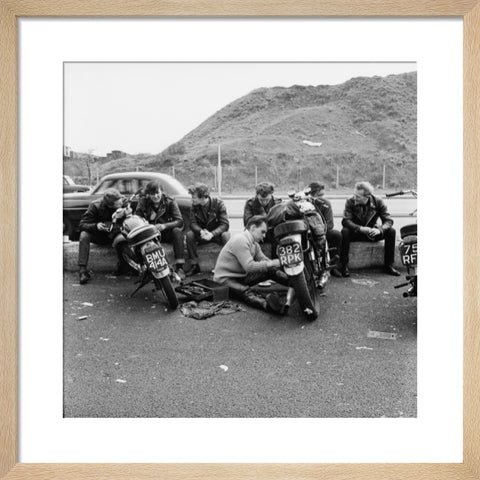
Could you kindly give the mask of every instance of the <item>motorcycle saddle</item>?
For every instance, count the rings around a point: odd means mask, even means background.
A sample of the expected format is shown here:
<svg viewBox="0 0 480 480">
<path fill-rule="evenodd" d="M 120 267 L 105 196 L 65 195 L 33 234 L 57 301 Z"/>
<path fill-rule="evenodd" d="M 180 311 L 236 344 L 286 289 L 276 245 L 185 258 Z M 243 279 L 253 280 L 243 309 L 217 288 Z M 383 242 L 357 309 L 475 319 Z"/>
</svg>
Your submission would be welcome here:
<svg viewBox="0 0 480 480">
<path fill-rule="evenodd" d="M 307 226 L 304 220 L 290 220 L 285 222 L 278 225 L 274 228 L 274 234 L 275 238 L 279 239 L 290 234 L 303 233 L 307 231 Z"/>
<path fill-rule="evenodd" d="M 131 246 L 136 246 L 140 244 L 144 243 L 157 237 L 161 235 L 153 225 L 146 224 L 148 225 L 144 225 L 134 228 L 127 236 L 127 240 Z"/>
</svg>

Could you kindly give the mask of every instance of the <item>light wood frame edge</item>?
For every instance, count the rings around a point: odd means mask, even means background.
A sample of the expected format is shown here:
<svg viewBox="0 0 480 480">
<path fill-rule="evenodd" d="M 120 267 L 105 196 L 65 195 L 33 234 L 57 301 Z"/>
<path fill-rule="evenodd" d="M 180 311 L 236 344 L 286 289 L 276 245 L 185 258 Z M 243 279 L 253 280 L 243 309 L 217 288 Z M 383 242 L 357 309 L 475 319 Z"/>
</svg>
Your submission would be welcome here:
<svg viewBox="0 0 480 480">
<path fill-rule="evenodd" d="M 85 480 L 99 478 L 117 480 L 170 478 L 175 479 L 236 479 L 244 478 L 273 479 L 308 479 L 319 478 L 360 480 L 373 478 L 392 479 L 480 479 L 480 325 L 477 320 L 479 309 L 478 267 L 480 263 L 480 223 L 477 219 L 479 202 L 480 90 L 480 8 L 478 0 L 453 1 L 377 0 L 346 1 L 308 0 L 294 2 L 280 2 L 272 0 L 232 2 L 206 0 L 154 2 L 131 0 L 126 4 L 120 0 L 87 0 L 80 2 L 69 0 L 0 0 L 0 199 L 3 211 L 0 233 L 0 310 L 3 314 L 0 323 L 0 479 L 58 479 L 81 478 Z M 17 167 L 17 17 L 58 17 L 79 16 L 347 16 L 381 17 L 396 16 L 462 16 L 464 21 L 464 281 L 464 462 L 459 464 L 24 464 L 16 463 L 17 451 Z"/>
</svg>

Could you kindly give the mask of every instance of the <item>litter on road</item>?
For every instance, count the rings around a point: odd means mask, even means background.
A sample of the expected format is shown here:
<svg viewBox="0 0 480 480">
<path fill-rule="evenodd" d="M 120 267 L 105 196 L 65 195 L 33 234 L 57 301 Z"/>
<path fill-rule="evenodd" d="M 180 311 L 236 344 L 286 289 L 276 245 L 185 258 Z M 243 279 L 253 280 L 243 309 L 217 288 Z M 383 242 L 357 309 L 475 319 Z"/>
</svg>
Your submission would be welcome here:
<svg viewBox="0 0 480 480">
<path fill-rule="evenodd" d="M 367 279 L 351 279 L 352 283 L 359 285 L 366 286 L 373 286 L 379 284 L 379 283 L 380 282 Z"/>
<path fill-rule="evenodd" d="M 374 349 L 369 347 L 363 346 L 359 347 L 356 347 L 356 350 L 372 350 Z"/>
<path fill-rule="evenodd" d="M 395 333 L 388 332 L 374 331 L 370 331 L 367 333 L 367 337 L 372 338 L 395 340 L 397 339 L 397 334 Z"/>
<path fill-rule="evenodd" d="M 120 379 L 116 379 L 117 384 L 118 383 L 122 383 L 122 384 L 126 383 L 126 380 Z"/>
<path fill-rule="evenodd" d="M 228 371 L 228 366 L 224 365 L 220 365 L 219 368 L 221 368 L 224 372 Z"/>
<path fill-rule="evenodd" d="M 88 318 L 88 316 L 81 316 L 76 319 L 80 321 L 83 320 L 84 320 Z"/>
<path fill-rule="evenodd" d="M 80 304 L 83 306 L 86 306 L 93 307 L 93 304 L 88 302 L 84 302 Z"/>
</svg>

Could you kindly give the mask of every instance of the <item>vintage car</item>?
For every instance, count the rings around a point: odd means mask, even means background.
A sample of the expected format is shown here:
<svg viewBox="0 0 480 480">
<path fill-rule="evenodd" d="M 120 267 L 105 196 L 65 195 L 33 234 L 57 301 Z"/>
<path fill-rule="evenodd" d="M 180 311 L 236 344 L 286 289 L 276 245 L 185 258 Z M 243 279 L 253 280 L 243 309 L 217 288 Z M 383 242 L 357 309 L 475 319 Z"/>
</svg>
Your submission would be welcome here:
<svg viewBox="0 0 480 480">
<path fill-rule="evenodd" d="M 157 180 L 161 183 L 164 193 L 175 198 L 178 204 L 186 225 L 189 225 L 189 215 L 191 204 L 191 198 L 186 188 L 177 180 L 169 175 L 153 172 L 125 172 L 105 175 L 91 191 L 82 193 L 67 193 L 63 195 L 63 235 L 68 236 L 70 240 L 78 240 L 79 234 L 79 222 L 91 202 L 102 197 L 106 189 L 111 188 L 115 188 L 122 194 L 128 197 L 139 192 L 149 182 L 153 180 Z M 132 202 L 132 208 L 135 209 L 138 202 L 138 195 L 136 195 Z"/>
<path fill-rule="evenodd" d="M 91 187 L 87 185 L 81 185 L 75 184 L 71 177 L 67 175 L 63 175 L 63 193 L 78 192 L 84 192 L 90 190 Z"/>
</svg>

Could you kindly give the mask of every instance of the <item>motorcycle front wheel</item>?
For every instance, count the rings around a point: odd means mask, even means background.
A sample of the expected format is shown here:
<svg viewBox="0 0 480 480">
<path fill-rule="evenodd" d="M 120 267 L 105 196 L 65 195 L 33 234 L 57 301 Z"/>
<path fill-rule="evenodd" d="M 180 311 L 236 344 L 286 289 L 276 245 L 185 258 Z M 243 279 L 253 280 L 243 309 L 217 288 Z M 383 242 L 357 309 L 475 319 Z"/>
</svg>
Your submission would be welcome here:
<svg viewBox="0 0 480 480">
<path fill-rule="evenodd" d="M 172 309 L 176 309 L 178 307 L 179 303 L 176 293 L 174 289 L 170 280 L 169 275 L 159 279 L 155 279 L 155 283 L 157 288 L 161 288 L 169 304 Z"/>
<path fill-rule="evenodd" d="M 297 275 L 290 277 L 290 285 L 294 288 L 298 302 L 303 313 L 309 321 L 313 321 L 317 319 L 318 315 L 318 311 L 316 307 L 317 291 L 312 266 L 309 262 L 305 262 L 305 266 L 304 271 Z"/>
</svg>

